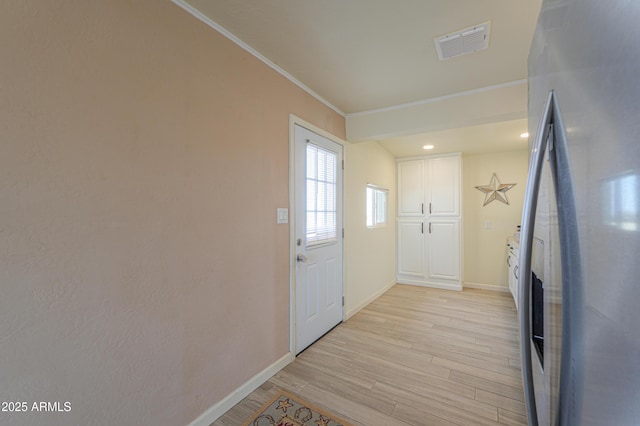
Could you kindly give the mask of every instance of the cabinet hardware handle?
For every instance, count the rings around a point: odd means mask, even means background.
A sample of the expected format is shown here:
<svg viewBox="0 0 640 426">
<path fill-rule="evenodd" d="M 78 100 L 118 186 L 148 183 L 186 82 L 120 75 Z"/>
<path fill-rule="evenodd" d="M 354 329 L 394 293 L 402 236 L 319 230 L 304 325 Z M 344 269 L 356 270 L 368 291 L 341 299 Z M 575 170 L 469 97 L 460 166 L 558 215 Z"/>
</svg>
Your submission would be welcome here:
<svg viewBox="0 0 640 426">
<path fill-rule="evenodd" d="M 432 231 L 431 222 L 429 222 L 429 232 L 431 235 Z"/>
<path fill-rule="evenodd" d="M 421 203 L 421 211 L 423 215 L 424 213 L 424 203 Z"/>
<path fill-rule="evenodd" d="M 517 266 L 515 266 L 514 271 L 514 275 L 516 279 L 519 279 L 518 273 L 519 267 Z"/>
<path fill-rule="evenodd" d="M 421 233 L 424 234 L 424 223 L 421 223 Z"/>
<path fill-rule="evenodd" d="M 511 267 L 510 260 L 510 256 L 508 256 L 507 259 L 507 264 L 510 268 Z"/>
<path fill-rule="evenodd" d="M 433 213 L 432 212 L 432 204 L 430 201 L 429 206 L 429 214 Z"/>
</svg>

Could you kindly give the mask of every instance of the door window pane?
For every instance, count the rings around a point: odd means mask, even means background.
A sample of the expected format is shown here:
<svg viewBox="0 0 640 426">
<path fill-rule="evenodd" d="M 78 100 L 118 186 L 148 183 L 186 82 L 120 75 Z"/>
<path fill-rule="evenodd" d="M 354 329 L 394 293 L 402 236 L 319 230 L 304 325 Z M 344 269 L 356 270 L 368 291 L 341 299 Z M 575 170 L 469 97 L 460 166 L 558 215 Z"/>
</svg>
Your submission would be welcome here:
<svg viewBox="0 0 640 426">
<path fill-rule="evenodd" d="M 337 238 L 336 207 L 336 183 L 337 155 L 331 152 L 311 143 L 307 143 L 306 168 L 306 203 L 307 209 L 306 220 L 306 246 L 310 247 L 335 242 Z"/>
</svg>

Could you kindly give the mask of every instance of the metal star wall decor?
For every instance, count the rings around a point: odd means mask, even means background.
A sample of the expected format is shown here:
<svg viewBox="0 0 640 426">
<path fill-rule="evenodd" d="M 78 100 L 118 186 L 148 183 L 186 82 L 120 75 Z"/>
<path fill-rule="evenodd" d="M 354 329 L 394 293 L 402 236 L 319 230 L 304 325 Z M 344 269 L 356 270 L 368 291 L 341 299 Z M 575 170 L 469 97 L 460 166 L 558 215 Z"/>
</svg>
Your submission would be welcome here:
<svg viewBox="0 0 640 426">
<path fill-rule="evenodd" d="M 506 192 L 516 185 L 516 183 L 508 184 L 501 184 L 497 177 L 495 173 L 493 173 L 489 184 L 475 187 L 477 189 L 484 193 L 485 193 L 485 197 L 483 207 L 495 200 L 505 203 L 506 205 L 510 205 L 506 195 Z"/>
</svg>

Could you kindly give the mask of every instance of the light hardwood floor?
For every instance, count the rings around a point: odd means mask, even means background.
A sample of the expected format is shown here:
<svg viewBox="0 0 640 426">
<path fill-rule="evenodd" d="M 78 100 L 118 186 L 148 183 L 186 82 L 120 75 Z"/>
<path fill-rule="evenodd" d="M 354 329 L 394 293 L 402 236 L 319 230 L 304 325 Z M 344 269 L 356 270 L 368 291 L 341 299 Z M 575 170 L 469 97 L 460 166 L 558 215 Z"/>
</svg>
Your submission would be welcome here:
<svg viewBox="0 0 640 426">
<path fill-rule="evenodd" d="M 458 292 L 403 285 L 396 285 L 353 317 L 333 330 L 301 354 L 298 358 L 220 418 L 213 425 L 239 425 L 281 389 L 285 390 L 359 425 L 369 426 L 448 425 L 526 425 L 518 346 L 518 336 L 515 307 L 510 294 L 471 289 Z"/>
</svg>

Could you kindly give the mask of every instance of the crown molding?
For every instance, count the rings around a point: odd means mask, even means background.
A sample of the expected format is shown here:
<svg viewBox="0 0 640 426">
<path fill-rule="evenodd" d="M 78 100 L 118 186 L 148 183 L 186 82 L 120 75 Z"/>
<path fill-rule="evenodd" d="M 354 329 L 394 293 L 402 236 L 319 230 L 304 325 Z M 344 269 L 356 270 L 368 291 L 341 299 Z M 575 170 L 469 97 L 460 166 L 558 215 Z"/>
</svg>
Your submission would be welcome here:
<svg viewBox="0 0 640 426">
<path fill-rule="evenodd" d="M 210 18 L 191 5 L 184 0 L 170 0 L 175 4 L 193 16 L 218 32 L 261 61 L 274 70 L 316 99 L 343 117 L 347 117 L 345 113 L 315 92 L 307 86 L 283 69 L 274 63 Z"/>
</svg>

